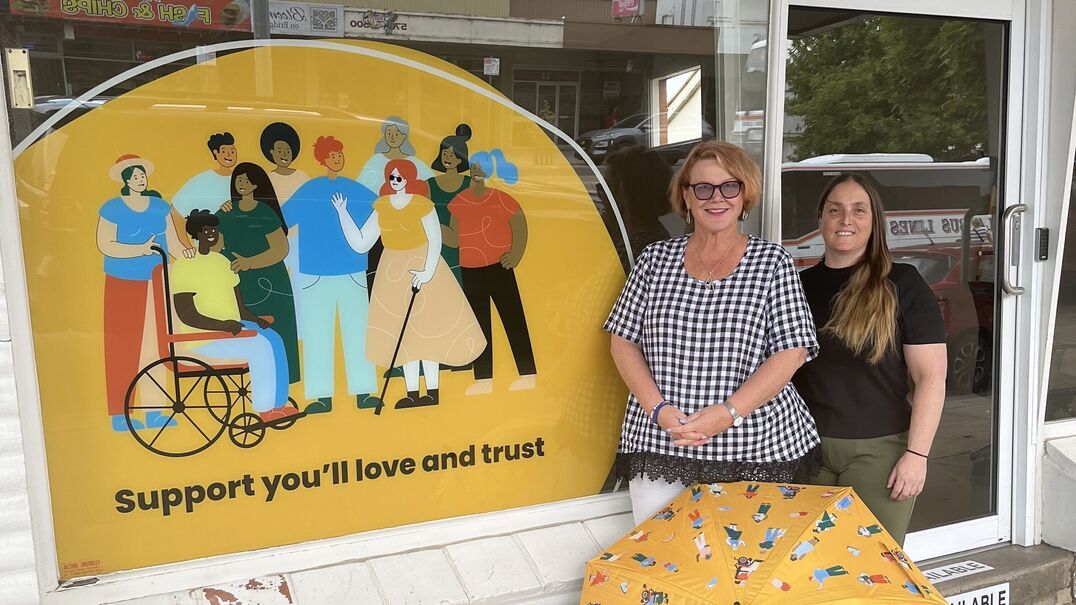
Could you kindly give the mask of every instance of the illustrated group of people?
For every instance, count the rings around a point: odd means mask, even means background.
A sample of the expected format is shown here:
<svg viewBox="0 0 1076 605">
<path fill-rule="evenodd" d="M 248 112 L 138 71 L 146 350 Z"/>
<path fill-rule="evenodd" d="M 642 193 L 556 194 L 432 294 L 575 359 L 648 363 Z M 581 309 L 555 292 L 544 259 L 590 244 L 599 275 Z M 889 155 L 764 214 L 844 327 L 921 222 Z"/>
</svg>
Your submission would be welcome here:
<svg viewBox="0 0 1076 605">
<path fill-rule="evenodd" d="M 465 394 L 478 395 L 493 392 L 492 301 L 504 326 L 519 375 L 507 388 L 515 390 L 535 388 L 537 369 L 515 271 L 525 255 L 529 229 L 524 211 L 506 190 L 492 188 L 490 178 L 514 185 L 520 175 L 501 150 L 469 152 L 470 127 L 461 123 L 426 162 L 416 158 L 406 120 L 393 116 L 382 122 L 372 157 L 350 179 L 343 142 L 333 136 L 317 136 L 311 152 L 325 173 L 312 177 L 291 165 L 304 149 L 296 128 L 284 122 L 271 123 L 261 132 L 259 148 L 271 171 L 253 162 L 240 162 L 235 137 L 227 132 L 214 134 L 206 141 L 213 167 L 189 179 L 170 200 L 148 186 L 155 167 L 148 158 L 122 155 L 109 172 L 120 193 L 100 207 L 96 244 L 104 257 L 104 358 L 108 411 L 115 431 L 128 431 L 124 405 L 130 385 L 148 356 L 163 356 L 157 345 L 162 330 L 153 297 L 165 261 L 178 333 L 207 333 L 204 340 L 190 338 L 184 353 L 210 364 L 245 363 L 249 368 L 251 405 L 267 424 L 299 415 L 299 406 L 288 405 L 289 385 L 303 380 L 305 414 L 329 413 L 333 408 L 336 333 L 341 337 L 348 392 L 359 409 L 379 408 L 381 381 L 402 373 L 407 393 L 394 404 L 397 409 L 438 405 L 440 370 L 472 371 L 475 379 Z M 152 410 L 130 422 L 135 429 L 168 427 L 184 420 L 173 412 Z"/>
<path fill-rule="evenodd" d="M 826 251 L 820 263 L 797 274 L 791 257 L 780 245 L 742 234 L 739 227 L 762 196 L 760 169 L 744 151 L 728 143 L 709 141 L 695 146 L 672 181 L 668 194 L 673 211 L 688 223 L 688 235 L 655 242 L 642 250 L 603 328 L 611 334 L 611 355 L 630 393 L 617 456 L 617 475 L 627 479 L 636 523 L 651 517 L 691 484 L 746 481 L 852 486 L 889 533 L 902 545 L 916 499 L 925 484 L 928 457 L 943 408 L 947 360 L 944 323 L 933 292 L 913 266 L 892 262 L 886 240 L 883 205 L 874 186 L 863 177 L 850 172 L 833 178 L 819 198 L 817 213 Z"/>
</svg>

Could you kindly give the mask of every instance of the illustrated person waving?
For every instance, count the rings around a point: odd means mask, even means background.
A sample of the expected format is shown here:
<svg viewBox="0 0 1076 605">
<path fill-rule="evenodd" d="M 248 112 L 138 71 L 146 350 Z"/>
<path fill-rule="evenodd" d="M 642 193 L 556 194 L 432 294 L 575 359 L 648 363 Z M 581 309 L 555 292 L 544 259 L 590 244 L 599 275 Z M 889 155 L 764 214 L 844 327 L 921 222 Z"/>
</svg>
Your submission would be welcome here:
<svg viewBox="0 0 1076 605">
<path fill-rule="evenodd" d="M 439 383 L 440 364 L 458 366 L 472 362 L 487 345 L 482 331 L 458 284 L 441 256 L 441 227 L 425 182 L 419 179 L 412 161 L 392 159 L 385 167 L 385 181 L 380 190 L 381 197 L 374 202 L 372 214 L 360 228 L 346 210 L 347 198 L 337 194 L 332 200 L 348 243 L 357 253 L 365 253 L 380 238 L 385 246 L 372 292 L 366 355 L 379 367 L 389 367 L 398 344 L 397 364 L 402 366 L 408 394 L 395 403 L 396 409 L 436 405 L 440 402 Z M 426 394 L 420 394 L 419 368 L 426 383 Z M 405 312 L 413 295 L 415 299 L 405 327 Z"/>
</svg>

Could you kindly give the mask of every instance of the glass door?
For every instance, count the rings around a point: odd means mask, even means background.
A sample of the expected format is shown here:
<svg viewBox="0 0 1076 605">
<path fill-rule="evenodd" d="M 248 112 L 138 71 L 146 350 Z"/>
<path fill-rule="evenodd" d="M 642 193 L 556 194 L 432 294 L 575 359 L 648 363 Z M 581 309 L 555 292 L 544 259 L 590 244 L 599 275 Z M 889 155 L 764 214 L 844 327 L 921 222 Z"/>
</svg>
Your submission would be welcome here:
<svg viewBox="0 0 1076 605">
<path fill-rule="evenodd" d="M 542 119 L 559 128 L 558 119 L 558 84 L 539 84 L 537 88 L 537 113 Z"/>
<path fill-rule="evenodd" d="M 535 82 L 516 79 L 513 98 L 517 104 L 540 117 L 573 138 L 578 135 L 579 103 L 578 84 L 569 82 Z"/>
<path fill-rule="evenodd" d="M 578 108 L 578 86 L 574 84 L 558 84 L 557 125 L 564 132 L 574 138 L 578 135 L 576 124 L 577 124 Z"/>
<path fill-rule="evenodd" d="M 828 8 L 816 6 L 788 6 L 786 28 L 788 53 L 784 68 L 784 115 L 781 154 L 779 236 L 801 269 L 818 263 L 823 251 L 817 211 L 821 190 L 836 175 L 853 172 L 866 177 L 879 191 L 886 210 L 886 236 L 895 262 L 915 266 L 933 292 L 944 316 L 948 353 L 948 379 L 944 412 L 930 455 L 927 484 L 915 507 L 907 547 L 918 559 L 1008 540 L 1009 522 L 1012 394 L 997 379 L 1003 337 L 1001 280 L 1007 264 L 996 262 L 1006 204 L 1007 167 L 1017 164 L 1007 151 L 1006 114 L 1009 60 L 1009 24 L 999 21 Z"/>
</svg>

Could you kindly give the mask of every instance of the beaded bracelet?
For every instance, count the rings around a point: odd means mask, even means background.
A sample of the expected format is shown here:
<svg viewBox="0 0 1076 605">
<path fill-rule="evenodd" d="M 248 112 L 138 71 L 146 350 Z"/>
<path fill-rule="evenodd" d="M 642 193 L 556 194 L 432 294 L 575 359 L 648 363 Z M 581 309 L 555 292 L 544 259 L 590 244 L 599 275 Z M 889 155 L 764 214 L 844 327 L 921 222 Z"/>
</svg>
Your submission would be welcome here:
<svg viewBox="0 0 1076 605">
<path fill-rule="evenodd" d="M 660 412 L 663 407 L 668 405 L 672 405 L 669 401 L 663 400 L 657 404 L 654 408 L 651 413 L 651 419 L 654 424 L 658 424 L 658 416 Z"/>
</svg>

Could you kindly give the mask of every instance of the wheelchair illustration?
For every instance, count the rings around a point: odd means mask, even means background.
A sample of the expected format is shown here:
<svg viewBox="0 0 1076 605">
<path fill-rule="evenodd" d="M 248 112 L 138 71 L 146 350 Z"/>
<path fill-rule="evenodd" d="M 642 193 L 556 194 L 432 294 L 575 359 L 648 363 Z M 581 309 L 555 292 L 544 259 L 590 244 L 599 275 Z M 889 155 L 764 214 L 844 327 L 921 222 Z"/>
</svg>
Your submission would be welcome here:
<svg viewBox="0 0 1076 605">
<path fill-rule="evenodd" d="M 153 246 L 162 258 L 162 264 L 155 268 L 151 284 L 154 312 L 157 322 L 158 359 L 142 368 L 136 375 L 127 390 L 124 412 L 129 432 L 141 446 L 159 455 L 170 457 L 182 457 L 194 455 L 213 445 L 226 431 L 234 446 L 251 449 L 262 441 L 268 429 L 283 430 L 293 426 L 303 413 L 268 422 L 251 409 L 251 390 L 247 363 L 209 364 L 193 356 L 177 354 L 177 345 L 255 336 L 254 330 L 243 330 L 236 334 L 220 331 L 210 332 L 176 333 L 173 324 L 173 309 L 168 273 L 168 256 L 162 248 Z M 136 430 L 132 416 L 146 412 L 158 412 L 164 420 L 163 425 Z M 296 402 L 289 397 L 287 405 L 298 409 Z"/>
</svg>

